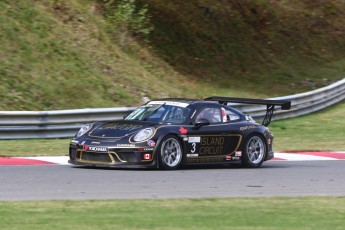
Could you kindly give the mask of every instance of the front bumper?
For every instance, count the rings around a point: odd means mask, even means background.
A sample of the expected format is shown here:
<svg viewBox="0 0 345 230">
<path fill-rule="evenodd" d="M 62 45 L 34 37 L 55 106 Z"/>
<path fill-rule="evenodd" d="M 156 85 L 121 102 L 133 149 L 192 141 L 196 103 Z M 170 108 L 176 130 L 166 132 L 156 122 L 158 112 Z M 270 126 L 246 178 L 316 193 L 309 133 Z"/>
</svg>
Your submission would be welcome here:
<svg viewBox="0 0 345 230">
<path fill-rule="evenodd" d="M 274 152 L 273 151 L 269 151 L 267 154 L 266 159 L 265 157 L 265 161 L 270 160 L 274 158 Z"/>
<path fill-rule="evenodd" d="M 157 167 L 157 163 L 155 159 L 153 149 L 137 148 L 109 148 L 106 152 L 102 152 L 86 151 L 74 145 L 71 145 L 69 151 L 69 163 L 74 165 L 78 165 L 96 167 L 131 167 L 136 168 L 140 167 L 145 168 L 152 168 Z"/>
</svg>

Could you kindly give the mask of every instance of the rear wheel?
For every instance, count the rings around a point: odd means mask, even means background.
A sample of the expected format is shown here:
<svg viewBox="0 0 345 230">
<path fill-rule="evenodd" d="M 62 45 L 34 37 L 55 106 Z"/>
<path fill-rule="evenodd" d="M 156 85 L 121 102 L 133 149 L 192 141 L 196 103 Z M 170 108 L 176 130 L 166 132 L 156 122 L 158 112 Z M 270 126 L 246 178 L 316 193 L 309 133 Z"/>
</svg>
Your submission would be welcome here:
<svg viewBox="0 0 345 230">
<path fill-rule="evenodd" d="M 174 136 L 166 136 L 162 141 L 160 146 L 159 159 L 160 167 L 164 169 L 171 170 L 178 168 L 180 166 L 182 159 L 182 146 L 180 141 Z"/>
<path fill-rule="evenodd" d="M 242 163 L 245 167 L 252 168 L 257 168 L 261 166 L 266 156 L 267 150 L 266 145 L 262 137 L 256 134 L 251 136 L 246 140 L 246 141 L 244 145 L 244 154 L 242 159 Z"/>
</svg>

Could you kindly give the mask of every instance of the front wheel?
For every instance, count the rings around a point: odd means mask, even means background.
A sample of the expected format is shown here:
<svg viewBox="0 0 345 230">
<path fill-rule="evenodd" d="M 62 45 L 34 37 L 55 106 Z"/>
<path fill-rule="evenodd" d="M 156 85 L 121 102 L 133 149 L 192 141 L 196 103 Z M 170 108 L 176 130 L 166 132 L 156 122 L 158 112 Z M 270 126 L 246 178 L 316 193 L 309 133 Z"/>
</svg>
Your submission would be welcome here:
<svg viewBox="0 0 345 230">
<path fill-rule="evenodd" d="M 267 150 L 266 145 L 262 137 L 258 135 L 255 134 L 247 138 L 247 139 L 244 144 L 244 154 L 242 160 L 243 167 L 244 166 L 250 168 L 257 168 L 261 166 L 266 156 Z"/>
<path fill-rule="evenodd" d="M 174 136 L 168 136 L 163 139 L 159 149 L 160 150 L 159 155 L 159 161 L 160 167 L 164 169 L 171 170 L 178 168 L 180 166 L 182 159 L 182 146 L 180 141 Z"/>
</svg>

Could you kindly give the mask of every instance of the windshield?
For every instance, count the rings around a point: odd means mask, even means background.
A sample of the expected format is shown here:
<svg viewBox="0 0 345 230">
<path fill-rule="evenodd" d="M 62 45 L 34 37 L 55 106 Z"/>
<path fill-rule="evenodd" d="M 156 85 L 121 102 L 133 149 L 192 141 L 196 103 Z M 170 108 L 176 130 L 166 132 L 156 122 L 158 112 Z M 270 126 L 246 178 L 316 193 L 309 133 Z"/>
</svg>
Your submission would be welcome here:
<svg viewBox="0 0 345 230">
<path fill-rule="evenodd" d="M 151 102 L 138 108 L 125 118 L 125 120 L 138 120 L 142 121 L 161 122 L 173 124 L 181 124 L 185 122 L 187 118 L 190 113 L 190 109 L 185 107 L 189 104 L 184 103 L 162 102 L 155 101 L 157 102 Z"/>
</svg>

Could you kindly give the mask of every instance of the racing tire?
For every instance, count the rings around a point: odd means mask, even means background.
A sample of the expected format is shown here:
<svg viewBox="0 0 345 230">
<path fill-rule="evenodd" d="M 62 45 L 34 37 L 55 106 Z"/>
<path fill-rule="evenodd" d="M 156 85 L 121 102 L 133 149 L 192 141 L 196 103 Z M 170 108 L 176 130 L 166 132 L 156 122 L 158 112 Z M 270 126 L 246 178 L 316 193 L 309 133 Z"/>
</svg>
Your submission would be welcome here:
<svg viewBox="0 0 345 230">
<path fill-rule="evenodd" d="M 250 168 L 257 168 L 261 166 L 264 161 L 267 154 L 267 148 L 264 140 L 260 135 L 256 134 L 249 136 L 246 140 L 244 144 L 242 161 L 242 165 L 245 167 Z"/>
<path fill-rule="evenodd" d="M 177 169 L 180 165 L 182 161 L 183 155 L 182 145 L 180 141 L 177 137 L 171 135 L 164 137 L 160 144 L 158 157 L 159 159 L 159 167 L 162 169 L 168 170 L 172 170 Z"/>
</svg>

